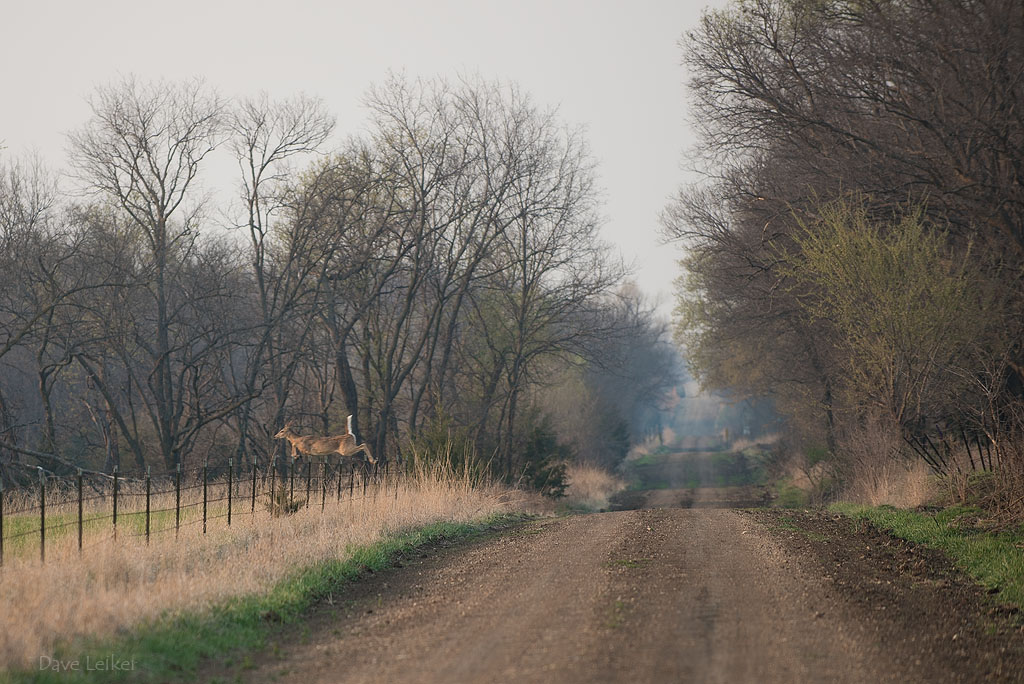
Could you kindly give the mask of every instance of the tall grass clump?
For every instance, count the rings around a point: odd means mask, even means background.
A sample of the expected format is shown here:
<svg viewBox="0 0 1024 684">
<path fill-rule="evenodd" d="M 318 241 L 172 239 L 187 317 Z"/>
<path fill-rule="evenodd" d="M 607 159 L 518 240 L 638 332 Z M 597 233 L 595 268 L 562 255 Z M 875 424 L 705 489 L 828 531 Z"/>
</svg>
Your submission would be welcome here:
<svg viewBox="0 0 1024 684">
<path fill-rule="evenodd" d="M 888 505 L 900 508 L 913 508 L 934 500 L 938 494 L 938 481 L 934 473 L 923 460 L 907 453 L 899 428 L 888 421 L 875 416 L 855 425 L 846 427 L 840 431 L 840 457 L 843 486 L 841 496 L 842 500 L 874 506 Z"/>
<path fill-rule="evenodd" d="M 493 457 L 483 458 L 465 427 L 456 426 L 450 417 L 440 412 L 434 416 L 411 443 L 405 465 L 405 470 L 415 477 L 438 478 L 442 479 L 450 477 L 479 486 L 490 486 L 494 481 L 492 474 Z"/>
<path fill-rule="evenodd" d="M 565 494 L 565 504 L 574 509 L 595 510 L 606 509 L 609 505 L 609 500 L 612 495 L 626 488 L 626 482 L 605 470 L 588 464 L 572 462 L 566 466 L 566 476 L 568 484 Z"/>
</svg>

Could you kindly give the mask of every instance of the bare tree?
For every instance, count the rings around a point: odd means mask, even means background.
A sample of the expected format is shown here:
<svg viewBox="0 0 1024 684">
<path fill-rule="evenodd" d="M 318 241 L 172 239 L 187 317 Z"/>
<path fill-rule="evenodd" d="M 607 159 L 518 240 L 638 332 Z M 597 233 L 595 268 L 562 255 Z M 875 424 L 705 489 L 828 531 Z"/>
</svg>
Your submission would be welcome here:
<svg viewBox="0 0 1024 684">
<path fill-rule="evenodd" d="M 116 85 L 100 88 L 91 101 L 93 116 L 88 125 L 71 136 L 71 160 L 83 184 L 115 204 L 143 234 L 147 249 L 146 257 L 152 276 L 150 292 L 154 307 L 151 337 L 140 330 L 135 340 L 153 365 L 145 380 L 153 398 L 151 413 L 165 467 L 171 468 L 181 460 L 181 402 L 184 390 L 174 361 L 180 349 L 174 344 L 174 328 L 178 328 L 181 302 L 175 298 L 173 282 L 181 275 L 180 265 L 194 251 L 202 203 L 194 185 L 204 158 L 216 147 L 220 136 L 223 105 L 215 95 L 209 94 L 201 81 L 178 84 L 160 82 L 144 84 L 130 78 Z"/>
<path fill-rule="evenodd" d="M 36 333 L 49 328 L 66 296 L 60 268 L 69 253 L 61 245 L 61 228 L 59 224 L 58 193 L 56 181 L 37 160 L 18 160 L 13 163 L 0 165 L 0 270 L 5 275 L 0 281 L 0 361 L 24 344 L 30 343 Z M 10 461 L 19 450 L 19 439 L 13 411 L 0 380 L 0 443 L 10 455 Z M 46 465 L 51 468 L 59 467 L 59 463 L 50 458 Z M 43 446 L 46 454 L 53 451 Z M 42 390 L 48 385 L 43 381 Z"/>
<path fill-rule="evenodd" d="M 278 103 L 261 96 L 227 106 L 200 83 L 143 83 L 130 78 L 95 92 L 92 119 L 71 137 L 71 162 L 90 202 L 63 206 L 58 214 L 23 191 L 19 203 L 0 204 L 13 228 L 2 235 L 25 263 L 10 262 L 31 278 L 0 279 L 0 355 L 17 354 L 19 382 L 36 381 L 33 405 L 9 411 L 0 386 L 0 415 L 19 415 L 47 453 L 69 446 L 72 433 L 88 442 L 80 458 L 102 459 L 107 469 L 120 464 L 124 452 L 140 469 L 156 457 L 170 469 L 197 451 L 218 458 L 271 455 L 273 434 L 287 419 L 305 419 L 332 433 L 332 423 L 349 414 L 374 454 L 386 458 L 400 454 L 403 442 L 440 415 L 454 416 L 483 447 L 499 446 L 509 473 L 516 440 L 532 430 L 531 390 L 543 384 L 544 368 L 593 352 L 622 321 L 609 314 L 609 297 L 624 272 L 597 238 L 599 220 L 591 159 L 582 138 L 513 86 L 472 80 L 411 82 L 396 78 L 370 91 L 371 130 L 335 154 L 318 157 L 334 126 L 319 101 L 301 97 Z M 199 173 L 223 136 L 240 169 L 239 199 L 233 206 L 236 241 L 207 229 Z M 44 453 L 11 444 L 38 459 Z"/>
<path fill-rule="evenodd" d="M 251 403 L 240 405 L 237 421 L 238 441 L 237 454 L 240 459 L 252 446 L 263 452 L 270 452 L 272 426 L 282 426 L 291 382 L 302 347 L 309 334 L 312 321 L 308 309 L 322 280 L 322 269 L 329 244 L 316 243 L 304 229 L 303 206 L 296 206 L 296 194 L 288 189 L 295 175 L 290 163 L 321 148 L 333 130 L 334 120 L 324 110 L 321 102 L 303 97 L 274 103 L 265 94 L 236 104 L 228 121 L 232 135 L 229 143 L 241 173 L 240 194 L 244 217 L 238 224 L 246 230 L 250 249 L 248 254 L 258 313 L 254 338 L 248 350 L 242 382 L 243 392 L 256 397 L 268 384 L 273 391 L 273 405 L 257 441 L 251 435 Z"/>
</svg>

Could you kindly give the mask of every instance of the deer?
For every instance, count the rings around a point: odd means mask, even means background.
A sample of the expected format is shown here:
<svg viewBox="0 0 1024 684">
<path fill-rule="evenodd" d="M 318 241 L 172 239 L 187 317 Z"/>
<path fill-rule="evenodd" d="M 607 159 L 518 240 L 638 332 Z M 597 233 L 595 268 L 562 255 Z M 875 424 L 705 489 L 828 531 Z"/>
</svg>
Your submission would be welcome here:
<svg viewBox="0 0 1024 684">
<path fill-rule="evenodd" d="M 317 456 L 325 456 L 336 453 L 345 458 L 352 457 L 362 451 L 371 465 L 376 464 L 376 460 L 365 443 L 356 444 L 356 439 L 351 429 L 353 416 L 349 415 L 347 421 L 347 432 L 341 435 L 324 437 L 304 436 L 297 434 L 292 428 L 292 423 L 288 422 L 274 437 L 274 439 L 286 439 L 291 444 L 293 461 L 300 459 L 302 455 Z"/>
</svg>

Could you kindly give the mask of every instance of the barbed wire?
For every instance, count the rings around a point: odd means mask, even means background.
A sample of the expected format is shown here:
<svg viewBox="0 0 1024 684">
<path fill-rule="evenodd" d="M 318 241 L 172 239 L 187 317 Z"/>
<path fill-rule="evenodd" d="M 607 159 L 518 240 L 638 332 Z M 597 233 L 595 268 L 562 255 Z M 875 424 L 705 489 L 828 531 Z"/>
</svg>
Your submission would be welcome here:
<svg viewBox="0 0 1024 684">
<path fill-rule="evenodd" d="M 287 496 L 290 503 L 283 506 L 313 509 L 319 498 L 321 510 L 326 509 L 328 497 L 332 504 L 343 505 L 375 499 L 398 483 L 398 479 L 365 473 L 357 480 L 355 470 L 340 464 L 320 465 L 315 474 L 312 466 L 307 466 L 304 473 L 296 467 L 277 477 L 277 471 L 269 468 L 246 471 L 247 477 L 234 477 L 235 471 L 225 472 L 211 482 L 209 467 L 169 471 L 159 480 L 151 475 L 145 478 L 128 478 L 90 471 L 68 476 L 49 476 L 40 467 L 42 489 L 34 487 L 0 489 L 0 496 L 9 501 L 20 496 L 31 499 L 43 493 L 43 502 L 11 509 L 5 506 L 0 511 L 4 519 L 24 519 L 27 514 L 43 513 L 42 509 L 52 507 L 57 510 L 56 516 L 74 515 L 66 509 L 78 505 L 80 511 L 77 516 L 15 532 L 8 531 L 0 537 L 0 548 L 14 542 L 20 554 L 25 546 L 20 540 L 47 533 L 66 538 L 63 530 L 79 526 L 81 550 L 90 549 L 114 539 L 119 534 L 129 537 L 149 536 L 235 516 L 256 515 L 255 499 L 260 498 L 260 507 L 276 517 L 277 497 Z M 98 501 L 106 503 L 134 502 L 117 511 L 121 527 L 114 523 L 105 537 L 96 540 L 97 527 L 115 519 L 113 513 L 84 512 L 82 505 Z M 92 494 L 75 496 L 85 484 L 87 476 L 102 476 L 109 489 Z M 139 508 L 138 499 L 147 498 L 147 505 L 156 497 L 166 497 L 172 494 L 176 497 L 175 505 L 146 510 Z M 148 523 L 174 511 L 176 522 L 145 531 L 137 528 L 144 515 Z M 194 491 L 205 488 L 204 499 L 196 498 Z M 149 491 L 140 491 L 136 485 L 147 483 Z M 204 506 L 204 516 L 193 510 Z M 161 483 L 155 491 L 152 487 L 154 480 Z M 91 541 L 87 544 L 81 540 L 87 536 Z M 363 494 L 354 494 L 359 487 Z M 183 493 L 189 500 L 181 501 Z M 224 474 L 232 479 L 225 482 Z M 217 512 L 208 511 L 212 505 Z M 227 511 L 222 505 L 228 501 Z"/>
<path fill-rule="evenodd" d="M 82 543 L 81 550 L 91 549 L 121 537 L 135 538 L 155 535 L 173 530 L 177 531 L 213 521 L 228 518 L 227 511 L 205 517 L 194 515 L 188 520 L 179 520 L 172 524 L 149 530 L 148 535 L 146 531 L 129 531 L 115 527 L 100 539 L 95 539 L 96 529 L 86 529 L 85 536 L 91 541 Z M 41 534 L 39 527 L 11 534 L 5 534 L 2 538 L 5 548 L 10 541 Z M 347 496 L 334 502 L 337 506 L 376 499 L 378 492 L 372 494 L 353 496 Z M 155 513 L 168 513 L 175 510 L 180 511 L 201 506 L 202 501 L 189 504 L 184 504 L 179 508 L 163 508 L 149 511 L 151 515 Z M 83 518 L 82 523 L 85 528 L 96 527 L 94 523 L 112 519 L 112 514 Z M 55 525 L 46 525 L 47 532 L 77 525 L 79 520 L 71 520 Z M 300 503 L 299 508 L 314 508 L 315 501 L 311 498 L 303 500 L 297 497 L 291 503 Z M 138 524 L 139 516 L 144 515 L 145 511 L 133 511 L 122 514 L 132 516 L 134 524 Z M 257 512 L 243 510 L 239 512 L 232 511 L 234 516 L 253 515 Z M 270 494 L 267 490 L 263 495 Z"/>
</svg>

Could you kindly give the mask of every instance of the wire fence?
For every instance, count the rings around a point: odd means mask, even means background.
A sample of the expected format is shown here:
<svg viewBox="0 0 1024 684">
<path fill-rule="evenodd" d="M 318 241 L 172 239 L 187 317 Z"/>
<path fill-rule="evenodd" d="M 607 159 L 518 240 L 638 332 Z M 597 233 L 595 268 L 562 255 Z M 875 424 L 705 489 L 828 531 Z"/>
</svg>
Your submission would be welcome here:
<svg viewBox="0 0 1024 684">
<path fill-rule="evenodd" d="M 153 535 L 174 531 L 176 537 L 183 528 L 201 525 L 203 535 L 211 524 L 231 525 L 241 514 L 254 517 L 259 513 L 277 516 L 318 505 L 323 512 L 328 504 L 368 497 L 393 491 L 398 498 L 399 474 L 386 468 L 368 468 L 349 459 L 340 459 L 336 462 L 288 461 L 279 464 L 274 460 L 262 469 L 254 462 L 238 467 L 229 459 L 227 466 L 206 466 L 153 473 L 149 468 L 144 476 L 125 477 L 115 468 L 110 474 L 82 469 L 72 476 L 57 476 L 38 468 L 38 486 L 4 489 L 0 476 L 0 568 L 6 557 L 31 555 L 37 547 L 40 561 L 45 563 L 48 543 L 76 534 L 79 554 L 101 543 L 121 537 L 144 537 L 147 545 Z"/>
</svg>

